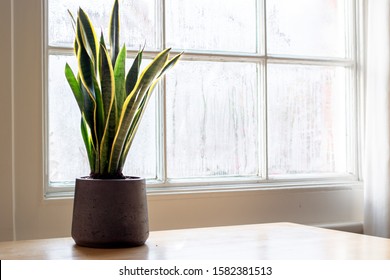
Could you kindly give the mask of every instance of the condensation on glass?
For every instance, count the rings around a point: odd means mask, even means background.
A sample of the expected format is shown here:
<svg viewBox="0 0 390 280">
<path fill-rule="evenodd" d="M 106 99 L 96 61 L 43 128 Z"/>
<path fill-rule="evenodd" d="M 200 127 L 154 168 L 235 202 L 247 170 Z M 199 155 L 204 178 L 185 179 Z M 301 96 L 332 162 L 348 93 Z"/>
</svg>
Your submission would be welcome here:
<svg viewBox="0 0 390 280">
<path fill-rule="evenodd" d="M 347 54 L 347 33 L 347 27 L 350 26 L 349 19 L 346 15 L 345 7 L 349 4 L 349 1 L 337 0 L 273 0 L 267 2 L 267 46 L 268 54 L 285 55 L 292 55 L 314 57 L 337 57 L 344 58 Z"/>
<path fill-rule="evenodd" d="M 257 67 L 255 63 L 198 62 L 186 62 L 182 61 L 173 71 L 172 78 L 167 81 L 167 141 L 168 177 L 173 178 L 215 176 L 229 176 L 258 175 L 259 170 L 258 145 L 258 138 L 259 134 L 257 117 L 259 112 L 257 104 Z"/>
<path fill-rule="evenodd" d="M 347 138 L 346 119 L 346 87 L 345 83 L 347 70 L 342 67 L 289 65 L 279 64 L 268 64 L 268 124 L 269 128 L 268 139 L 269 147 L 268 166 L 270 175 L 309 173 L 343 173 L 346 169 L 346 142 Z"/>
<path fill-rule="evenodd" d="M 109 18 L 111 13 L 113 1 L 93 0 L 48 0 L 48 37 L 50 46 L 73 47 L 74 34 L 71 17 L 69 11 L 75 17 L 80 6 L 90 17 L 95 27 L 99 37 L 102 31 L 108 43 L 108 32 Z M 126 0 L 120 2 L 121 42 L 125 43 L 127 48 L 137 50 L 145 45 L 145 49 L 158 49 L 155 32 L 157 24 L 156 19 L 156 0 Z"/>
<path fill-rule="evenodd" d="M 232 52 L 240 52 L 255 53 L 257 48 L 256 1 L 252 0 L 202 0 L 190 1 L 166 0 L 166 34 L 167 46 L 180 49 Z"/>
</svg>

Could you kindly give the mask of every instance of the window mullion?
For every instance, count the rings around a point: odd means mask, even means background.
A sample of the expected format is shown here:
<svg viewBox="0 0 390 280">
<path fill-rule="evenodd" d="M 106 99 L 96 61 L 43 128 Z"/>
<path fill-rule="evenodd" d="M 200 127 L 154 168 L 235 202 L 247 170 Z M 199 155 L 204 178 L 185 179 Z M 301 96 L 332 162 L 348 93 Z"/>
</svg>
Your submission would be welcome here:
<svg viewBox="0 0 390 280">
<path fill-rule="evenodd" d="M 259 154 L 260 175 L 263 179 L 268 180 L 268 124 L 267 93 L 268 95 L 267 88 L 267 30 L 266 3 L 266 0 L 258 0 L 258 17 L 257 21 L 259 26 L 259 31 L 260 35 L 258 39 L 258 51 L 265 57 L 260 62 L 258 66 L 258 90 L 259 96 L 258 100 L 259 104 Z"/>
<path fill-rule="evenodd" d="M 346 4 L 346 16 L 345 14 L 347 29 L 346 27 L 347 32 L 346 41 L 347 57 L 352 59 L 357 62 L 352 66 L 350 68 L 348 72 L 347 82 L 349 86 L 347 94 L 348 113 L 347 114 L 347 127 L 348 131 L 347 142 L 347 154 L 347 170 L 358 178 L 361 176 L 359 147 L 359 128 L 361 124 L 359 122 L 359 99 L 361 91 L 358 80 L 359 70 L 358 64 L 362 60 L 359 60 L 358 55 L 361 45 L 359 41 L 359 35 L 357 32 L 358 28 L 357 27 L 360 22 L 358 5 L 361 5 L 360 1 L 354 2 L 356 1 L 347 1 Z"/>
<path fill-rule="evenodd" d="M 156 117 L 156 133 L 157 137 L 156 141 L 157 149 L 157 164 L 156 169 L 157 181 L 164 183 L 166 183 L 167 179 L 167 161 L 166 154 L 167 156 L 166 137 L 166 81 L 164 76 L 161 81 L 157 89 L 156 108 L 157 108 Z M 165 25 L 165 0 L 156 0 L 156 20 L 158 24 L 156 24 L 157 28 L 156 33 L 157 46 L 159 47 L 159 50 L 165 49 L 166 45 L 165 34 L 166 30 Z"/>
<path fill-rule="evenodd" d="M 355 62 L 354 60 L 349 59 L 327 58 L 302 57 L 292 56 L 268 55 L 266 58 L 269 63 L 293 64 L 296 65 L 309 65 L 332 66 L 342 66 L 347 67 L 354 66 Z"/>
<path fill-rule="evenodd" d="M 156 22 L 159 24 L 156 24 L 156 28 L 157 28 L 156 32 L 156 36 L 157 44 L 156 44 L 159 48 L 161 50 L 166 48 L 166 37 L 165 35 L 166 31 L 165 10 L 165 0 L 155 0 L 156 2 L 156 10 L 157 8 L 156 15 Z"/>
<path fill-rule="evenodd" d="M 266 7 L 265 0 L 257 0 L 256 4 L 257 4 L 256 18 L 257 26 L 257 53 L 260 55 L 264 55 L 266 52 L 266 13 L 265 9 Z"/>
<path fill-rule="evenodd" d="M 262 60 L 258 65 L 258 90 L 258 121 L 259 133 L 258 131 L 259 138 L 259 142 L 258 146 L 259 152 L 259 176 L 263 179 L 268 180 L 268 141 L 267 133 L 268 129 L 267 122 L 267 80 L 266 82 L 267 73 L 266 60 Z"/>
<path fill-rule="evenodd" d="M 356 63 L 347 68 L 345 79 L 347 92 L 346 93 L 346 127 L 347 133 L 346 142 L 346 165 L 347 163 L 346 170 L 351 174 L 357 175 L 358 168 L 357 133 L 357 98 L 356 75 Z M 355 32 L 356 24 L 356 19 L 353 12 L 355 8 L 354 1 L 345 1 L 344 21 L 346 33 L 345 34 L 345 47 L 346 51 L 345 55 L 347 59 L 356 60 L 356 50 L 357 44 L 355 44 L 356 40 Z"/>
</svg>

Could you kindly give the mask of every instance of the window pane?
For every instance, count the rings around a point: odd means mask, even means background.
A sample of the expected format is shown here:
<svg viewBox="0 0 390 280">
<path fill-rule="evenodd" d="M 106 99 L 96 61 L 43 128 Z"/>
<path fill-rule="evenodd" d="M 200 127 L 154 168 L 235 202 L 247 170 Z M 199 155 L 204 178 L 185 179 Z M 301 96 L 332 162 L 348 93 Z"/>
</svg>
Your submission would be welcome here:
<svg viewBox="0 0 390 280">
<path fill-rule="evenodd" d="M 80 113 L 75 100 L 65 78 L 64 71 L 65 63 L 68 62 L 76 73 L 76 62 L 74 56 L 56 55 L 49 55 L 49 70 L 48 109 L 49 125 L 48 129 L 49 153 L 49 182 L 73 181 L 76 177 L 89 175 L 89 167 L 84 145 L 81 138 L 80 125 Z M 129 154 L 124 170 L 124 175 L 131 175 L 142 176 L 148 178 L 155 178 L 157 157 L 156 147 L 155 112 L 155 97 L 150 100 L 149 106 L 140 125 L 139 130 Z M 130 59 L 127 63 L 129 68 L 132 62 Z"/>
<path fill-rule="evenodd" d="M 273 175 L 332 172 L 341 173 L 346 171 L 346 114 L 345 110 L 346 88 L 345 84 L 346 70 L 342 67 L 313 66 L 270 64 L 268 68 L 268 119 L 269 135 L 268 139 L 269 153 L 269 173 Z"/>
<path fill-rule="evenodd" d="M 149 57 L 164 46 L 196 52 L 189 57 L 184 56 L 166 77 L 166 84 L 160 88 L 162 96 L 158 103 L 154 93 L 134 142 L 124 169 L 124 175 L 137 175 L 152 179 L 166 169 L 167 179 L 179 179 L 192 178 L 212 181 L 221 177 L 247 177 L 258 176 L 265 170 L 262 163 L 268 160 L 267 173 L 272 178 L 290 177 L 294 174 L 320 176 L 325 173 L 345 173 L 347 169 L 347 152 L 352 139 L 347 133 L 351 126 L 346 93 L 350 92 L 349 69 L 342 66 L 308 65 L 311 57 L 319 64 L 315 57 L 346 58 L 353 64 L 348 47 L 352 39 L 353 0 L 266 0 L 266 19 L 262 18 L 262 1 L 254 0 L 163 0 L 120 0 L 122 40 L 130 49 L 137 50 L 146 42 L 145 57 Z M 108 42 L 108 25 L 113 1 L 67 0 L 48 0 L 48 86 L 48 158 L 49 182 L 73 181 L 76 177 L 88 175 L 89 170 L 85 149 L 80 136 L 79 111 L 64 76 L 64 62 L 70 62 L 73 69 L 77 69 L 74 57 L 55 47 L 73 48 L 74 33 L 68 9 L 76 16 L 78 7 L 82 7 L 89 15 L 99 34 L 101 26 Z M 267 47 L 266 58 L 260 58 L 248 55 L 240 59 L 239 54 L 256 53 L 263 45 Z M 212 58 L 214 51 L 233 56 L 236 62 L 226 62 L 227 57 Z M 305 64 L 294 65 L 293 56 L 305 56 Z M 259 94 L 263 89 L 267 91 L 267 104 L 262 104 Z M 158 128 L 160 113 L 164 113 L 164 128 Z M 268 136 L 262 134 L 264 121 L 267 121 Z M 269 143 L 266 156 L 261 153 L 264 143 Z M 282 60 L 275 62 L 269 55 L 280 55 Z M 262 25 L 266 21 L 267 31 L 262 33 Z M 260 71 L 262 62 L 268 71 Z M 266 36 L 266 41 L 259 42 L 259 37 Z M 165 151 L 166 161 L 160 162 Z M 132 65 L 130 58 L 126 67 Z M 197 51 L 206 55 L 196 55 Z M 267 119 L 261 120 L 266 113 Z"/>
<path fill-rule="evenodd" d="M 181 61 L 167 77 L 167 139 L 168 177 L 173 178 L 208 176 L 256 175 L 259 173 L 258 132 L 257 77 L 257 67 L 255 63 L 198 62 Z"/>
<path fill-rule="evenodd" d="M 99 37 L 102 28 L 107 44 L 109 41 L 108 27 L 113 1 L 70 0 L 48 0 L 49 4 L 48 11 L 48 27 L 49 45 L 56 46 L 63 46 L 72 47 L 74 39 L 74 32 L 72 26 L 72 21 L 70 16 L 68 10 L 76 17 L 79 6 L 89 15 Z M 133 0 L 127 0 L 125 1 L 119 1 L 120 9 L 121 33 L 121 42 L 126 44 L 128 48 L 138 49 L 146 43 L 146 49 L 153 49 L 157 48 L 155 12 L 155 0 L 145 0 L 141 1 Z"/>
<path fill-rule="evenodd" d="M 89 174 L 88 159 L 85 150 L 80 131 L 80 113 L 75 100 L 65 78 L 64 71 L 66 61 L 71 65 L 72 69 L 77 69 L 76 59 L 72 56 L 61 56 L 51 55 L 49 58 L 49 70 L 48 109 L 49 125 L 48 129 L 49 153 L 49 182 L 62 181 L 72 181 L 77 177 L 84 176 Z"/>
<path fill-rule="evenodd" d="M 346 57 L 346 14 L 345 7 L 347 0 L 275 0 L 271 1 L 267 1 L 267 28 L 268 42 L 267 40 L 268 53 L 273 54 L 302 55 L 306 56 L 341 57 Z"/>
<path fill-rule="evenodd" d="M 233 0 L 199 0 L 195 1 L 187 0 L 166 0 L 167 46 L 180 49 L 224 51 L 250 52 L 252 53 L 256 52 L 256 0 L 243 0 L 239 1 Z"/>
</svg>

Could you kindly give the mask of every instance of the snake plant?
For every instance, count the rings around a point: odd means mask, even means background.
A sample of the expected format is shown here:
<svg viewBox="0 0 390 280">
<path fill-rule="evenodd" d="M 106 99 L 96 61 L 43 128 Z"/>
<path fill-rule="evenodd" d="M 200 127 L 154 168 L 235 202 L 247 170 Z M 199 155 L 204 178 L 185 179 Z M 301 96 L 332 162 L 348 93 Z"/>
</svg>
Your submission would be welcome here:
<svg viewBox="0 0 390 280">
<path fill-rule="evenodd" d="M 76 76 L 70 67 L 66 62 L 65 75 L 81 113 L 81 132 L 88 157 L 91 178 L 106 179 L 124 178 L 122 172 L 125 161 L 153 90 L 157 83 L 169 68 L 173 66 L 179 60 L 181 53 L 169 59 L 170 48 L 163 50 L 141 71 L 140 67 L 143 54 L 143 49 L 138 52 L 128 72 L 125 74 L 125 64 L 127 52 L 125 44 L 121 47 L 119 41 L 119 9 L 118 0 L 115 0 L 112 11 L 109 26 L 109 49 L 106 44 L 102 32 L 98 41 L 95 30 L 87 14 L 80 7 L 76 19 L 71 14 L 73 27 L 75 31 L 74 49 L 78 64 L 78 72 Z"/>
</svg>

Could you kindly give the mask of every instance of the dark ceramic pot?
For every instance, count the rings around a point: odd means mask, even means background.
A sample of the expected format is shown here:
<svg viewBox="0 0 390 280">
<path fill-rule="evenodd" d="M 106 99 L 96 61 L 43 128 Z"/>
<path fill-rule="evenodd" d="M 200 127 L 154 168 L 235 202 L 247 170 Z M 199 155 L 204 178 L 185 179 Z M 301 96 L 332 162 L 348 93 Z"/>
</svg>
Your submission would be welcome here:
<svg viewBox="0 0 390 280">
<path fill-rule="evenodd" d="M 108 248 L 121 247 L 130 247 L 143 245 L 147 239 L 149 235 L 148 213 L 145 183 L 145 179 L 137 177 L 128 177 L 125 179 L 117 179 L 109 180 L 81 178 L 76 179 L 72 226 L 72 237 L 75 241 L 77 245 L 89 247 L 104 247 Z"/>
</svg>

